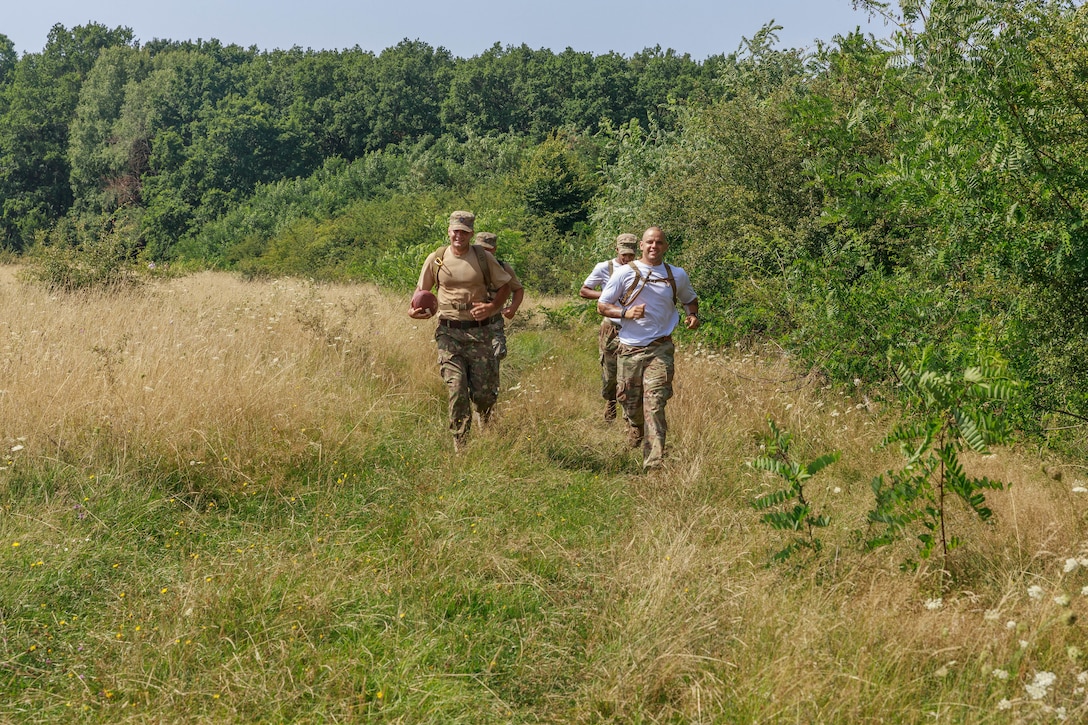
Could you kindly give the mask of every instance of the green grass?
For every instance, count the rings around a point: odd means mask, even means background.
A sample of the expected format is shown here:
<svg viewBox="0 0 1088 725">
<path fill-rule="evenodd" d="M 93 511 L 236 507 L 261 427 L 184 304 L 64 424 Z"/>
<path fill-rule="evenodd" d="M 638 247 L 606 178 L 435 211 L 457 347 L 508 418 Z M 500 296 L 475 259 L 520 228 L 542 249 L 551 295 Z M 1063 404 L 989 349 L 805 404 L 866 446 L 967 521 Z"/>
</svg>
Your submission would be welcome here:
<svg viewBox="0 0 1088 725">
<path fill-rule="evenodd" d="M 119 345 L 115 385 L 58 424 L 17 437 L 30 423 L 10 423 L 0 477 L 0 722 L 506 723 L 867 722 L 1027 722 L 1085 718 L 1086 640 L 1088 570 L 1062 571 L 1067 557 L 1087 557 L 1085 505 L 1069 485 L 1048 479 L 1031 456 L 1011 449 L 969 465 L 1014 486 L 990 496 L 997 524 L 988 528 L 957 517 L 967 544 L 955 553 L 955 588 L 937 593 L 933 573 L 906 574 L 897 567 L 912 544 L 869 554 L 861 545 L 870 480 L 895 458 L 874 448 L 888 420 L 860 409 L 840 390 L 781 384 L 785 371 L 754 356 L 681 356 L 670 414 L 672 459 L 665 474 L 642 476 L 637 453 L 624 447 L 621 427 L 600 425 L 594 325 L 557 328 L 525 322 L 511 334 L 498 417 L 487 431 L 474 431 L 466 454 L 454 457 L 427 328 L 398 348 L 405 326 L 345 328 L 349 342 L 308 358 L 306 330 L 340 328 L 313 317 L 250 345 L 289 362 L 258 378 L 274 399 L 267 405 L 244 389 L 184 388 L 153 428 L 141 389 L 123 387 L 132 354 Z M 757 433 L 771 413 L 794 433 L 799 457 L 841 448 L 844 460 L 820 473 L 805 493 L 833 517 L 820 556 L 773 567 L 768 559 L 783 543 L 748 504 L 766 482 L 743 464 L 758 455 Z M 1043 670 L 1058 680 L 1039 701 L 1024 689 Z M 17 381 L 33 375 L 0 357 Z M 182 366 L 213 368 L 196 352 Z M 220 411 L 209 425 L 192 410 Z M 153 337 L 136 347 L 150 357 Z"/>
<path fill-rule="evenodd" d="M 403 439 L 413 420 L 407 415 L 364 450 L 344 451 L 332 461 L 312 456 L 290 461 L 275 482 L 216 461 L 177 469 L 145 463 L 133 469 L 90 473 L 44 461 L 11 467 L 4 478 L 4 565 L 16 575 L 4 586 L 3 632 L 5 665 L 0 671 L 1 716 L 28 722 L 204 719 L 285 722 L 340 720 L 379 715 L 391 721 L 473 722 L 547 718 L 570 707 L 569 695 L 580 685 L 585 645 L 596 609 L 593 582 L 602 551 L 625 527 L 632 501 L 623 486 L 624 474 L 600 452 L 548 438 L 529 464 L 517 454 L 521 441 L 497 439 L 474 442 L 474 455 L 453 461 L 445 435 Z"/>
</svg>

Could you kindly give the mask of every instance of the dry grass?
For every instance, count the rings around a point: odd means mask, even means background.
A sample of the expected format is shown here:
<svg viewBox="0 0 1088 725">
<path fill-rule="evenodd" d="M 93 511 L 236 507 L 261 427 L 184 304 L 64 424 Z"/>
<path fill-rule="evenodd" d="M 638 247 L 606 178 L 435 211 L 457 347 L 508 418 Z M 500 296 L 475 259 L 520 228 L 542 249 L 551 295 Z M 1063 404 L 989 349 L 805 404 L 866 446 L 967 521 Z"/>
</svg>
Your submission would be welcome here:
<svg viewBox="0 0 1088 725">
<path fill-rule="evenodd" d="M 0 411 L 4 434 L 60 456 L 94 456 L 84 444 L 91 431 L 108 431 L 117 451 L 152 451 L 178 465 L 210 457 L 236 459 L 255 445 L 266 449 L 270 433 L 292 453 L 298 431 L 319 430 L 326 444 L 334 448 L 356 444 L 389 408 L 420 406 L 441 392 L 436 385 L 411 385 L 415 379 L 431 382 L 430 370 L 420 355 L 426 332 L 403 325 L 374 345 L 379 326 L 393 317 L 392 302 L 369 289 L 318 288 L 294 280 L 251 285 L 210 273 L 156 284 L 123 296 L 94 294 L 56 297 L 14 281 L 12 268 L 6 268 L 0 281 L 2 309 L 0 367 L 5 382 Z"/>
<path fill-rule="evenodd" d="M 21 721 L 354 722 L 364 717 L 391 722 L 713 722 L 1024 721 L 1085 718 L 1085 568 L 1065 571 L 1067 558 L 1088 557 L 1085 523 L 1088 493 L 1073 493 L 1075 475 L 1053 481 L 1030 452 L 1007 450 L 967 461 L 972 472 L 1013 484 L 988 496 L 997 524 L 986 528 L 961 515 L 952 521 L 967 543 L 954 553 L 955 589 L 941 594 L 933 575 L 898 570 L 911 545 L 865 554 L 862 545 L 872 476 L 897 465 L 897 454 L 877 447 L 894 413 L 802 376 L 780 355 L 681 348 L 675 399 L 669 404 L 671 461 L 665 473 L 642 476 L 618 429 L 600 426 L 593 329 L 553 330 L 529 314 L 512 333 L 498 420 L 459 459 L 451 455 L 429 324 L 409 321 L 402 301 L 366 287 L 316 286 L 297 281 L 249 283 L 212 273 L 156 282 L 124 295 L 49 296 L 0 267 L 0 437 L 9 452 L 1 473 L 3 567 L 25 575 L 0 587 L 2 718 Z M 799 460 L 841 449 L 843 460 L 819 474 L 809 490 L 815 505 L 832 516 L 821 556 L 769 567 L 768 555 L 783 544 L 748 505 L 770 482 L 743 463 L 755 457 L 768 415 L 793 434 Z M 1057 679 L 1038 700 L 1025 687 L 1043 670 Z"/>
</svg>

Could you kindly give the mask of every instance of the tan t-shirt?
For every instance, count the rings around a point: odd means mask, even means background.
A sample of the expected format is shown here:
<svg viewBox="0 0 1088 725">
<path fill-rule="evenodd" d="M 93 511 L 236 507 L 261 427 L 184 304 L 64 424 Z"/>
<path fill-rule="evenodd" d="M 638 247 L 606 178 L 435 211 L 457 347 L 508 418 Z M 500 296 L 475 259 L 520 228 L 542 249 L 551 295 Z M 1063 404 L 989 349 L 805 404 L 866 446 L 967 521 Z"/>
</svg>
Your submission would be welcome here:
<svg viewBox="0 0 1088 725">
<path fill-rule="evenodd" d="M 443 247 L 428 255 L 421 272 L 417 288 L 429 291 L 437 286 L 438 318 L 468 321 L 473 320 L 470 310 L 472 302 L 488 302 L 488 295 L 483 274 L 479 266 L 476 249 L 470 247 L 465 256 L 459 257 L 450 249 Z M 491 253 L 480 249 L 489 266 L 492 288 L 497 289 L 511 282 L 511 275 L 504 270 Z M 436 262 L 441 258 L 441 266 Z"/>
<path fill-rule="evenodd" d="M 511 277 L 509 284 L 511 294 L 524 288 L 517 276 L 510 264 L 504 261 L 500 261 L 500 263 L 503 268 Z"/>
</svg>

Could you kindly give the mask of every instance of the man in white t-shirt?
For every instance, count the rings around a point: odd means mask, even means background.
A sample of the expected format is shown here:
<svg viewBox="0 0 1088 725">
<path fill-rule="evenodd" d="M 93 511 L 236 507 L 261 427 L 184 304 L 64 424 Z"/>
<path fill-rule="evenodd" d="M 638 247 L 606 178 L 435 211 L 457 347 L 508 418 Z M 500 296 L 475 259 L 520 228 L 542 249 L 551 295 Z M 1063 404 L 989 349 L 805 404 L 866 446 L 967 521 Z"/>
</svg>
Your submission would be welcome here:
<svg viewBox="0 0 1088 725">
<path fill-rule="evenodd" d="M 601 368 L 601 393 L 606 402 L 604 420 L 611 423 L 616 417 L 617 363 L 619 321 L 607 317 L 602 320 L 598 334 L 599 357 Z M 611 277 L 614 270 L 630 263 L 638 254 L 638 238 L 633 234 L 625 233 L 619 235 L 616 240 L 616 257 L 596 265 L 581 287 L 579 293 L 582 298 L 596 300 L 601 296 L 601 292 Z"/>
<path fill-rule="evenodd" d="M 619 332 L 617 401 L 622 405 L 628 428 L 628 442 L 634 447 L 642 446 L 644 470 L 660 468 L 663 464 L 667 428 L 665 406 L 672 393 L 675 349 L 671 335 L 679 322 L 676 306 L 679 302 L 684 308 L 684 324 L 687 329 L 694 330 L 700 325 L 698 299 L 686 271 L 663 262 L 668 243 L 661 228 L 654 226 L 645 231 L 640 242 L 641 258 L 614 271 L 598 300 L 598 310 L 603 316 L 619 320 L 621 325 Z"/>
</svg>

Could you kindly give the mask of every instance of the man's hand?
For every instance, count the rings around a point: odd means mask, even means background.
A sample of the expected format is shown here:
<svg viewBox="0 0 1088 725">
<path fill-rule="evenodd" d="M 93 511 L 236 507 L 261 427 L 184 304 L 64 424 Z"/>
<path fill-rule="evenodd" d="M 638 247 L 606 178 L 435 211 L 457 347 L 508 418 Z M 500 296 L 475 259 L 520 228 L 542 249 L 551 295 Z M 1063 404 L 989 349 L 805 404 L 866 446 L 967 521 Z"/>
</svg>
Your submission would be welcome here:
<svg viewBox="0 0 1088 725">
<path fill-rule="evenodd" d="M 497 308 L 494 303 L 476 302 L 472 304 L 472 307 L 470 313 L 474 320 L 479 321 L 487 320 L 495 314 Z"/>
<path fill-rule="evenodd" d="M 433 316 L 431 310 L 427 308 L 416 308 L 410 307 L 409 314 L 410 317 L 416 319 L 428 319 Z"/>
<path fill-rule="evenodd" d="M 638 305 L 627 308 L 626 317 L 628 319 L 640 319 L 645 317 L 645 304 L 640 304 Z"/>
<path fill-rule="evenodd" d="M 512 319 L 516 313 L 516 309 L 512 307 L 507 307 L 502 310 L 502 315 L 507 319 Z"/>
<path fill-rule="evenodd" d="M 699 318 L 696 314 L 688 313 L 685 318 L 685 324 L 686 328 L 690 330 L 694 330 L 698 328 L 701 323 Z"/>
</svg>

